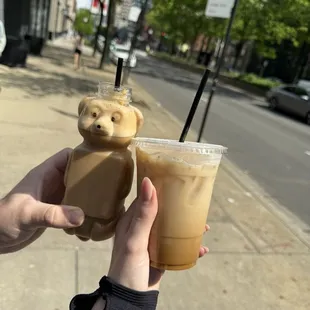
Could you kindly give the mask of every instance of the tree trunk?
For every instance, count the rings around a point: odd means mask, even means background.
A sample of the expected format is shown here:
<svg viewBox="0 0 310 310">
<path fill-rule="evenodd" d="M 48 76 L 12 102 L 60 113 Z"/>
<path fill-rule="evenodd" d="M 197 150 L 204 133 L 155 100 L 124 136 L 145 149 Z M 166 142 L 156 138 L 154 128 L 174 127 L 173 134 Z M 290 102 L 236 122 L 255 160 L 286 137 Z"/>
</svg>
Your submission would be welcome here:
<svg viewBox="0 0 310 310">
<path fill-rule="evenodd" d="M 196 37 L 192 42 L 191 41 L 189 52 L 188 58 L 188 62 L 190 62 L 192 58 L 194 52 L 194 48 L 197 36 Z"/>
<path fill-rule="evenodd" d="M 293 81 L 294 84 L 297 84 L 299 80 L 303 73 L 304 69 L 304 68 L 306 65 L 306 59 L 305 54 L 307 46 L 306 42 L 304 41 L 301 48 L 300 49 L 297 59 L 296 65 L 297 71 L 296 69 L 295 75 Z"/>
<path fill-rule="evenodd" d="M 232 68 L 235 69 L 236 69 L 236 68 L 238 64 L 239 59 L 245 43 L 246 42 L 242 40 L 238 42 L 236 46 L 236 50 L 235 57 Z"/>
<path fill-rule="evenodd" d="M 124 74 L 122 84 L 127 84 L 128 82 L 129 77 L 131 69 L 130 65 L 133 54 L 138 40 L 138 36 L 140 33 L 143 27 L 143 23 L 146 11 L 147 11 L 148 4 L 148 0 L 145 0 L 140 13 L 139 16 L 136 27 L 134 35 L 131 41 L 131 44 L 129 53 L 128 57 L 127 66 L 126 70 L 124 70 Z"/>
<path fill-rule="evenodd" d="M 200 60 L 201 54 L 205 51 L 203 50 L 207 51 L 208 47 L 211 37 L 204 37 L 201 44 L 199 53 L 197 57 L 197 61 L 198 65 L 200 62 Z M 204 49 L 204 46 L 207 45 L 206 49 Z"/>
<path fill-rule="evenodd" d="M 109 51 L 112 35 L 114 22 L 114 18 L 116 5 L 116 0 L 110 0 L 109 4 L 108 11 L 107 25 L 105 33 L 105 41 L 104 48 L 101 59 L 99 68 L 102 69 L 103 69 L 104 63 L 108 61 L 109 55 Z"/>
<path fill-rule="evenodd" d="M 97 28 L 95 36 L 95 40 L 93 52 L 93 56 L 95 56 L 97 49 L 99 35 L 100 31 L 103 18 L 103 12 L 105 1 L 106 0 L 101 0 L 99 1 L 100 7 L 100 20 L 98 25 Z"/>
</svg>

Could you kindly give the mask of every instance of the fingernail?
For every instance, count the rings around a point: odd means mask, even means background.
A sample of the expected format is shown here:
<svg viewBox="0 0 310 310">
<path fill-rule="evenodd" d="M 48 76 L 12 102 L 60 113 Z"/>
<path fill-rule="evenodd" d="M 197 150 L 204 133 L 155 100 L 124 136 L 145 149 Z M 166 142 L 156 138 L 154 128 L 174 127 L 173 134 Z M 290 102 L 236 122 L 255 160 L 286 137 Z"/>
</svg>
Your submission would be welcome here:
<svg viewBox="0 0 310 310">
<path fill-rule="evenodd" d="M 68 210 L 68 218 L 69 222 L 73 225 L 77 225 L 78 226 L 82 224 L 84 220 L 84 214 L 82 210 L 78 208 L 73 208 Z"/>
<path fill-rule="evenodd" d="M 141 198 L 143 202 L 149 202 L 151 200 L 153 193 L 153 187 L 152 183 L 149 178 L 144 178 L 142 182 L 141 191 Z"/>
</svg>

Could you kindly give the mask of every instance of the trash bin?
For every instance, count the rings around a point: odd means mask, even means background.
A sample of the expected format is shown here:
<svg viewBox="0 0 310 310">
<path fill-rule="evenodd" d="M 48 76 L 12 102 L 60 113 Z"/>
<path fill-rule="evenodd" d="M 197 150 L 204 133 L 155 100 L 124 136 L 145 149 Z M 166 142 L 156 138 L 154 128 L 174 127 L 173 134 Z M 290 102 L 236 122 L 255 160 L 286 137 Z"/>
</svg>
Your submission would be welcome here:
<svg viewBox="0 0 310 310">
<path fill-rule="evenodd" d="M 26 66 L 26 63 L 29 52 L 30 46 L 29 36 L 25 35 L 24 38 L 15 37 L 9 36 L 7 38 L 7 43 L 5 48 L 0 59 L 0 63 L 6 65 L 10 67 L 22 66 Z"/>
<path fill-rule="evenodd" d="M 30 37 L 30 53 L 34 55 L 41 55 L 42 50 L 45 42 L 44 39 L 45 38 L 35 37 Z"/>
</svg>

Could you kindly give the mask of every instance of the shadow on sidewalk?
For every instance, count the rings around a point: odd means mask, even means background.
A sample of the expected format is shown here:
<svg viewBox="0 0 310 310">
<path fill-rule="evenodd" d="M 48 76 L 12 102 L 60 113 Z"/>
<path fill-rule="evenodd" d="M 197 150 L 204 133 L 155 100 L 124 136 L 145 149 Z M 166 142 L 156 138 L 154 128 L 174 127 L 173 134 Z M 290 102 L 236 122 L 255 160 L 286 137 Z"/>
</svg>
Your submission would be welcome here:
<svg viewBox="0 0 310 310">
<path fill-rule="evenodd" d="M 74 52 L 68 49 L 54 46 L 51 46 L 47 45 L 44 49 L 42 54 L 43 58 L 50 59 L 51 63 L 57 66 L 64 66 L 73 65 Z M 84 66 L 90 66 L 94 68 L 94 69 L 98 69 L 98 65 L 99 65 L 98 59 L 95 58 L 87 55 L 82 54 L 81 58 Z"/>
<path fill-rule="evenodd" d="M 67 97 L 75 95 L 84 95 L 88 93 L 92 93 L 96 91 L 97 85 L 95 81 L 72 76 L 61 73 L 55 73 L 51 74 L 48 72 L 37 68 L 33 66 L 29 66 L 27 69 L 15 71 L 12 70 L 11 74 L 0 75 L 1 83 L 1 87 L 4 89 L 20 89 L 26 92 L 26 94 L 32 97 L 43 97 L 51 95 L 63 95 Z M 39 73 L 36 75 L 28 74 L 32 72 Z M 43 77 L 40 77 L 41 73 Z"/>
<path fill-rule="evenodd" d="M 54 110 L 53 111 L 65 116 L 72 118 L 77 120 L 79 118 L 77 114 L 70 113 L 59 109 L 53 107 L 49 107 L 50 110 Z"/>
</svg>

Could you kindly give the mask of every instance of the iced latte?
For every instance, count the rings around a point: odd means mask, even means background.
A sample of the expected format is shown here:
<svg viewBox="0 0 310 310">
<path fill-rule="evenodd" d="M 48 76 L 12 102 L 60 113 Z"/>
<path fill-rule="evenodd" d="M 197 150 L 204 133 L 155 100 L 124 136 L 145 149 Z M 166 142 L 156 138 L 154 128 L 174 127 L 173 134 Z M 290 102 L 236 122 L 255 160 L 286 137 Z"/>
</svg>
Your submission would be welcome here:
<svg viewBox="0 0 310 310">
<path fill-rule="evenodd" d="M 133 144 L 136 148 L 137 168 L 137 179 L 139 187 L 144 177 L 148 177 L 153 183 L 158 193 L 159 210 L 151 232 L 149 250 L 150 254 L 151 266 L 161 269 L 170 270 L 181 270 L 193 267 L 196 263 L 204 231 L 214 184 L 224 147 L 216 145 L 186 142 L 180 143 L 176 141 L 168 140 L 141 138 L 133 139 Z"/>
</svg>

